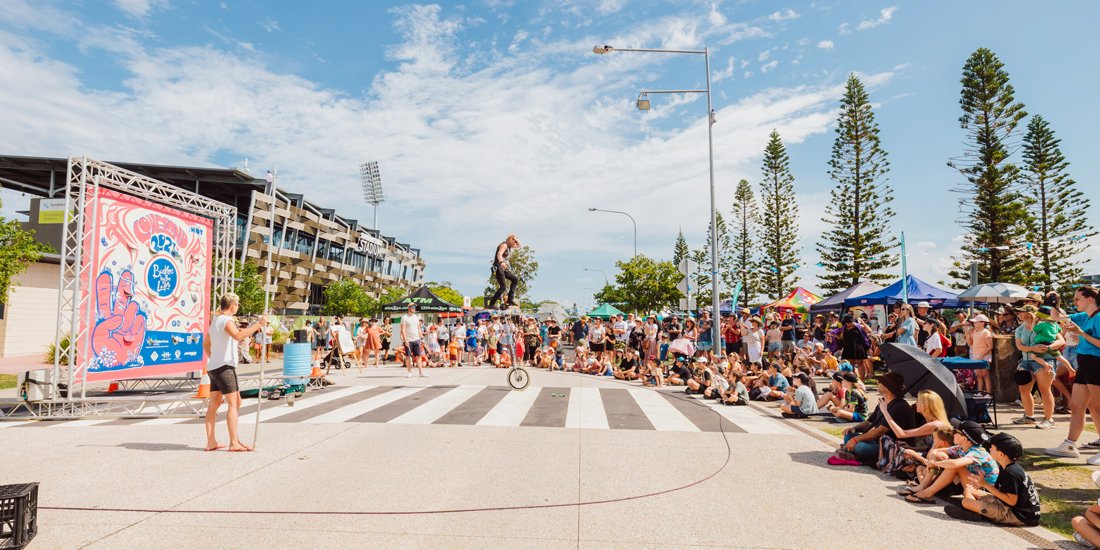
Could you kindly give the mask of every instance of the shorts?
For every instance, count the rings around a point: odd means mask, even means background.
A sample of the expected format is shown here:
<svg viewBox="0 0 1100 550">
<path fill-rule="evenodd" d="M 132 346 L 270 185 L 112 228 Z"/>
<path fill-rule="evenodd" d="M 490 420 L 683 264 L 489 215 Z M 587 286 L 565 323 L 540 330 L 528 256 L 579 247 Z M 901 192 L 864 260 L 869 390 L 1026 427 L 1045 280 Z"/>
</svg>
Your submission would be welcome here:
<svg viewBox="0 0 1100 550">
<path fill-rule="evenodd" d="M 1100 386 L 1100 357 L 1092 355 L 1082 354 L 1077 355 L 1078 367 L 1076 374 L 1075 384 L 1082 384 Z"/>
<path fill-rule="evenodd" d="M 470 352 L 477 352 L 477 340 L 467 340 L 465 344 L 465 351 Z"/>
<path fill-rule="evenodd" d="M 598 343 L 590 342 L 588 346 L 591 352 L 596 353 L 601 353 L 605 351 L 605 343 Z"/>
<path fill-rule="evenodd" d="M 211 391 L 219 392 L 223 394 L 229 394 L 238 392 L 239 388 L 236 370 L 234 366 L 225 365 L 207 372 L 210 380 Z"/>
<path fill-rule="evenodd" d="M 978 500 L 979 504 L 979 514 L 994 523 L 1002 525 L 1020 526 L 1025 524 L 1017 518 L 1009 506 L 999 499 L 992 495 L 985 495 Z"/>
<path fill-rule="evenodd" d="M 777 351 L 781 351 L 783 347 L 782 342 L 768 342 L 766 350 L 768 352 Z"/>
<path fill-rule="evenodd" d="M 696 349 L 700 351 L 710 351 L 712 348 L 712 342 L 708 341 L 696 341 Z"/>
<path fill-rule="evenodd" d="M 1068 346 L 1063 349 L 1064 356 L 1071 365 L 1075 370 L 1078 368 L 1078 361 L 1077 346 Z"/>
<path fill-rule="evenodd" d="M 855 422 L 863 422 L 867 420 L 867 418 L 862 414 L 857 412 L 853 412 L 852 415 L 852 421 Z"/>
<path fill-rule="evenodd" d="M 414 340 L 406 343 L 406 346 L 411 357 L 421 357 L 425 355 L 425 352 L 423 348 L 421 340 Z"/>
<path fill-rule="evenodd" d="M 1034 374 L 1040 371 L 1043 367 L 1036 361 L 1027 359 L 1021 359 L 1017 367 L 1022 370 L 1026 370 Z M 1049 371 L 1052 376 L 1055 374 L 1053 365 L 1050 365 Z M 1096 383 L 1100 385 L 1100 382 Z"/>
<path fill-rule="evenodd" d="M 781 340 L 782 351 L 794 351 L 796 347 L 796 340 Z"/>
</svg>

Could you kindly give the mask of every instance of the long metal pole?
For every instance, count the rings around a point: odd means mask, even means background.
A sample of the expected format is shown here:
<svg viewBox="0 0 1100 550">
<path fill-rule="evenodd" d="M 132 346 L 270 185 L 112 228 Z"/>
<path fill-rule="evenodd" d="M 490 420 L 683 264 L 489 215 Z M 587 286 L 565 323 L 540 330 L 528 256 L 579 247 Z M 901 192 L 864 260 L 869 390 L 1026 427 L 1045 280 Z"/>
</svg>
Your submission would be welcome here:
<svg viewBox="0 0 1100 550">
<path fill-rule="evenodd" d="M 269 234 L 267 255 L 265 260 L 264 315 L 269 315 L 270 300 L 271 292 L 270 287 L 272 279 L 272 267 L 271 256 L 273 251 L 275 206 L 277 194 L 276 190 L 277 170 L 273 168 L 269 185 L 270 196 L 269 217 Z M 260 420 L 260 415 L 263 399 L 264 375 L 267 362 L 267 354 L 268 348 L 266 331 L 269 327 L 265 326 L 260 331 L 261 341 L 261 356 L 259 376 L 259 392 L 257 396 L 256 422 L 254 428 L 252 447 L 254 451 L 257 445 Z M 275 332 L 272 328 L 272 337 Z"/>
<path fill-rule="evenodd" d="M 706 75 L 707 115 L 708 143 L 709 171 L 711 235 L 712 305 L 712 351 L 720 345 L 720 302 L 718 278 L 718 249 L 715 188 L 714 169 L 713 127 L 714 121 L 712 104 L 711 85 L 709 66 L 709 48 L 705 47 L 704 51 Z"/>
<path fill-rule="evenodd" d="M 604 212 L 611 213 L 618 213 L 627 216 L 631 221 L 633 225 L 634 233 L 634 257 L 638 256 L 637 255 L 637 226 L 636 221 L 629 213 L 621 211 L 614 211 L 594 208 L 590 208 L 590 211 Z"/>
</svg>

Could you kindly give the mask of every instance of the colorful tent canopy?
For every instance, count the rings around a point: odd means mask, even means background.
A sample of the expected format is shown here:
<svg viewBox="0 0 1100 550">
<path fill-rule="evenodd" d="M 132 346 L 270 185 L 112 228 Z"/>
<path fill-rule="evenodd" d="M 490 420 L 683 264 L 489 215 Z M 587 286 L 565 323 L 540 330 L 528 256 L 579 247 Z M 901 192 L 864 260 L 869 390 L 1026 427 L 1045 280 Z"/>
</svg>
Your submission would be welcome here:
<svg viewBox="0 0 1100 550">
<path fill-rule="evenodd" d="M 850 297 L 857 297 L 872 293 L 883 289 L 883 286 L 867 281 L 862 281 L 842 291 L 833 295 L 826 299 L 813 305 L 810 309 L 810 313 L 822 313 L 830 311 L 835 311 L 839 312 L 844 310 L 844 301 Z"/>
<path fill-rule="evenodd" d="M 426 286 L 422 286 L 404 298 L 399 300 L 382 306 L 383 312 L 388 313 L 404 312 L 410 303 L 414 303 L 417 307 L 417 312 L 430 313 L 460 313 L 463 311 L 461 307 L 450 303 L 443 300 L 430 291 Z"/>
<path fill-rule="evenodd" d="M 613 315 L 624 315 L 624 313 L 613 306 L 609 304 L 603 304 L 586 314 L 588 316 L 603 319 L 608 319 Z"/>
<path fill-rule="evenodd" d="M 904 281 L 900 279 L 893 284 L 879 291 L 860 296 L 850 297 L 844 300 L 844 307 L 875 305 L 890 305 L 902 301 L 903 282 L 908 288 L 908 302 L 914 305 L 922 301 L 926 301 L 934 308 L 946 307 L 950 308 L 959 307 L 960 303 L 955 293 L 936 287 L 918 279 L 909 274 Z"/>
<path fill-rule="evenodd" d="M 800 313 L 808 313 L 811 306 L 821 301 L 821 297 L 816 295 L 801 287 L 796 287 L 784 298 L 763 306 L 762 309 L 766 309 L 791 310 Z"/>
</svg>

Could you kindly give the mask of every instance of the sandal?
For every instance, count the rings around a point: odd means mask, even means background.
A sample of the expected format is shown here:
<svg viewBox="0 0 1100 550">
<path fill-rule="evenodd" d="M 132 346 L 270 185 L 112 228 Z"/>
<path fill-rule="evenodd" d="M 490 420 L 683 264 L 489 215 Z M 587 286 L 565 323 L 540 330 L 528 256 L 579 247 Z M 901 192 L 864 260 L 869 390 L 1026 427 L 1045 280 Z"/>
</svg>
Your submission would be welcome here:
<svg viewBox="0 0 1100 550">
<path fill-rule="evenodd" d="M 913 486 L 907 486 L 902 488 L 897 491 L 898 496 L 904 497 L 907 496 L 912 495 L 918 492 Z"/>
<path fill-rule="evenodd" d="M 919 496 L 915 493 L 904 496 L 904 500 L 911 503 L 929 504 L 933 504 L 936 502 L 935 499 L 927 499 Z"/>
</svg>

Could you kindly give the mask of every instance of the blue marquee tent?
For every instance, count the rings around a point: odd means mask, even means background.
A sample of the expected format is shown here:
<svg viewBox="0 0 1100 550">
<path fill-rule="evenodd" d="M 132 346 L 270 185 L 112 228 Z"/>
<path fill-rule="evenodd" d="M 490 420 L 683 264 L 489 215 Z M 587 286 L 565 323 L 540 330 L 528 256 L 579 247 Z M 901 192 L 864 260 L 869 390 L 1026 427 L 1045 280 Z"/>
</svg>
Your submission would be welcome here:
<svg viewBox="0 0 1100 550">
<path fill-rule="evenodd" d="M 908 301 L 911 305 L 926 300 L 933 308 L 951 308 L 960 307 L 960 301 L 956 298 L 957 294 L 934 286 L 918 279 L 909 274 L 904 281 L 900 280 L 882 290 L 861 296 L 851 297 L 844 300 L 844 307 L 875 305 L 890 305 L 902 301 L 903 283 L 907 285 L 908 291 Z"/>
<path fill-rule="evenodd" d="M 816 314 L 831 311 L 835 311 L 839 312 L 844 310 L 845 300 L 856 297 L 861 297 L 882 290 L 883 286 L 867 281 L 862 281 L 826 299 L 811 306 L 810 313 Z"/>
</svg>

